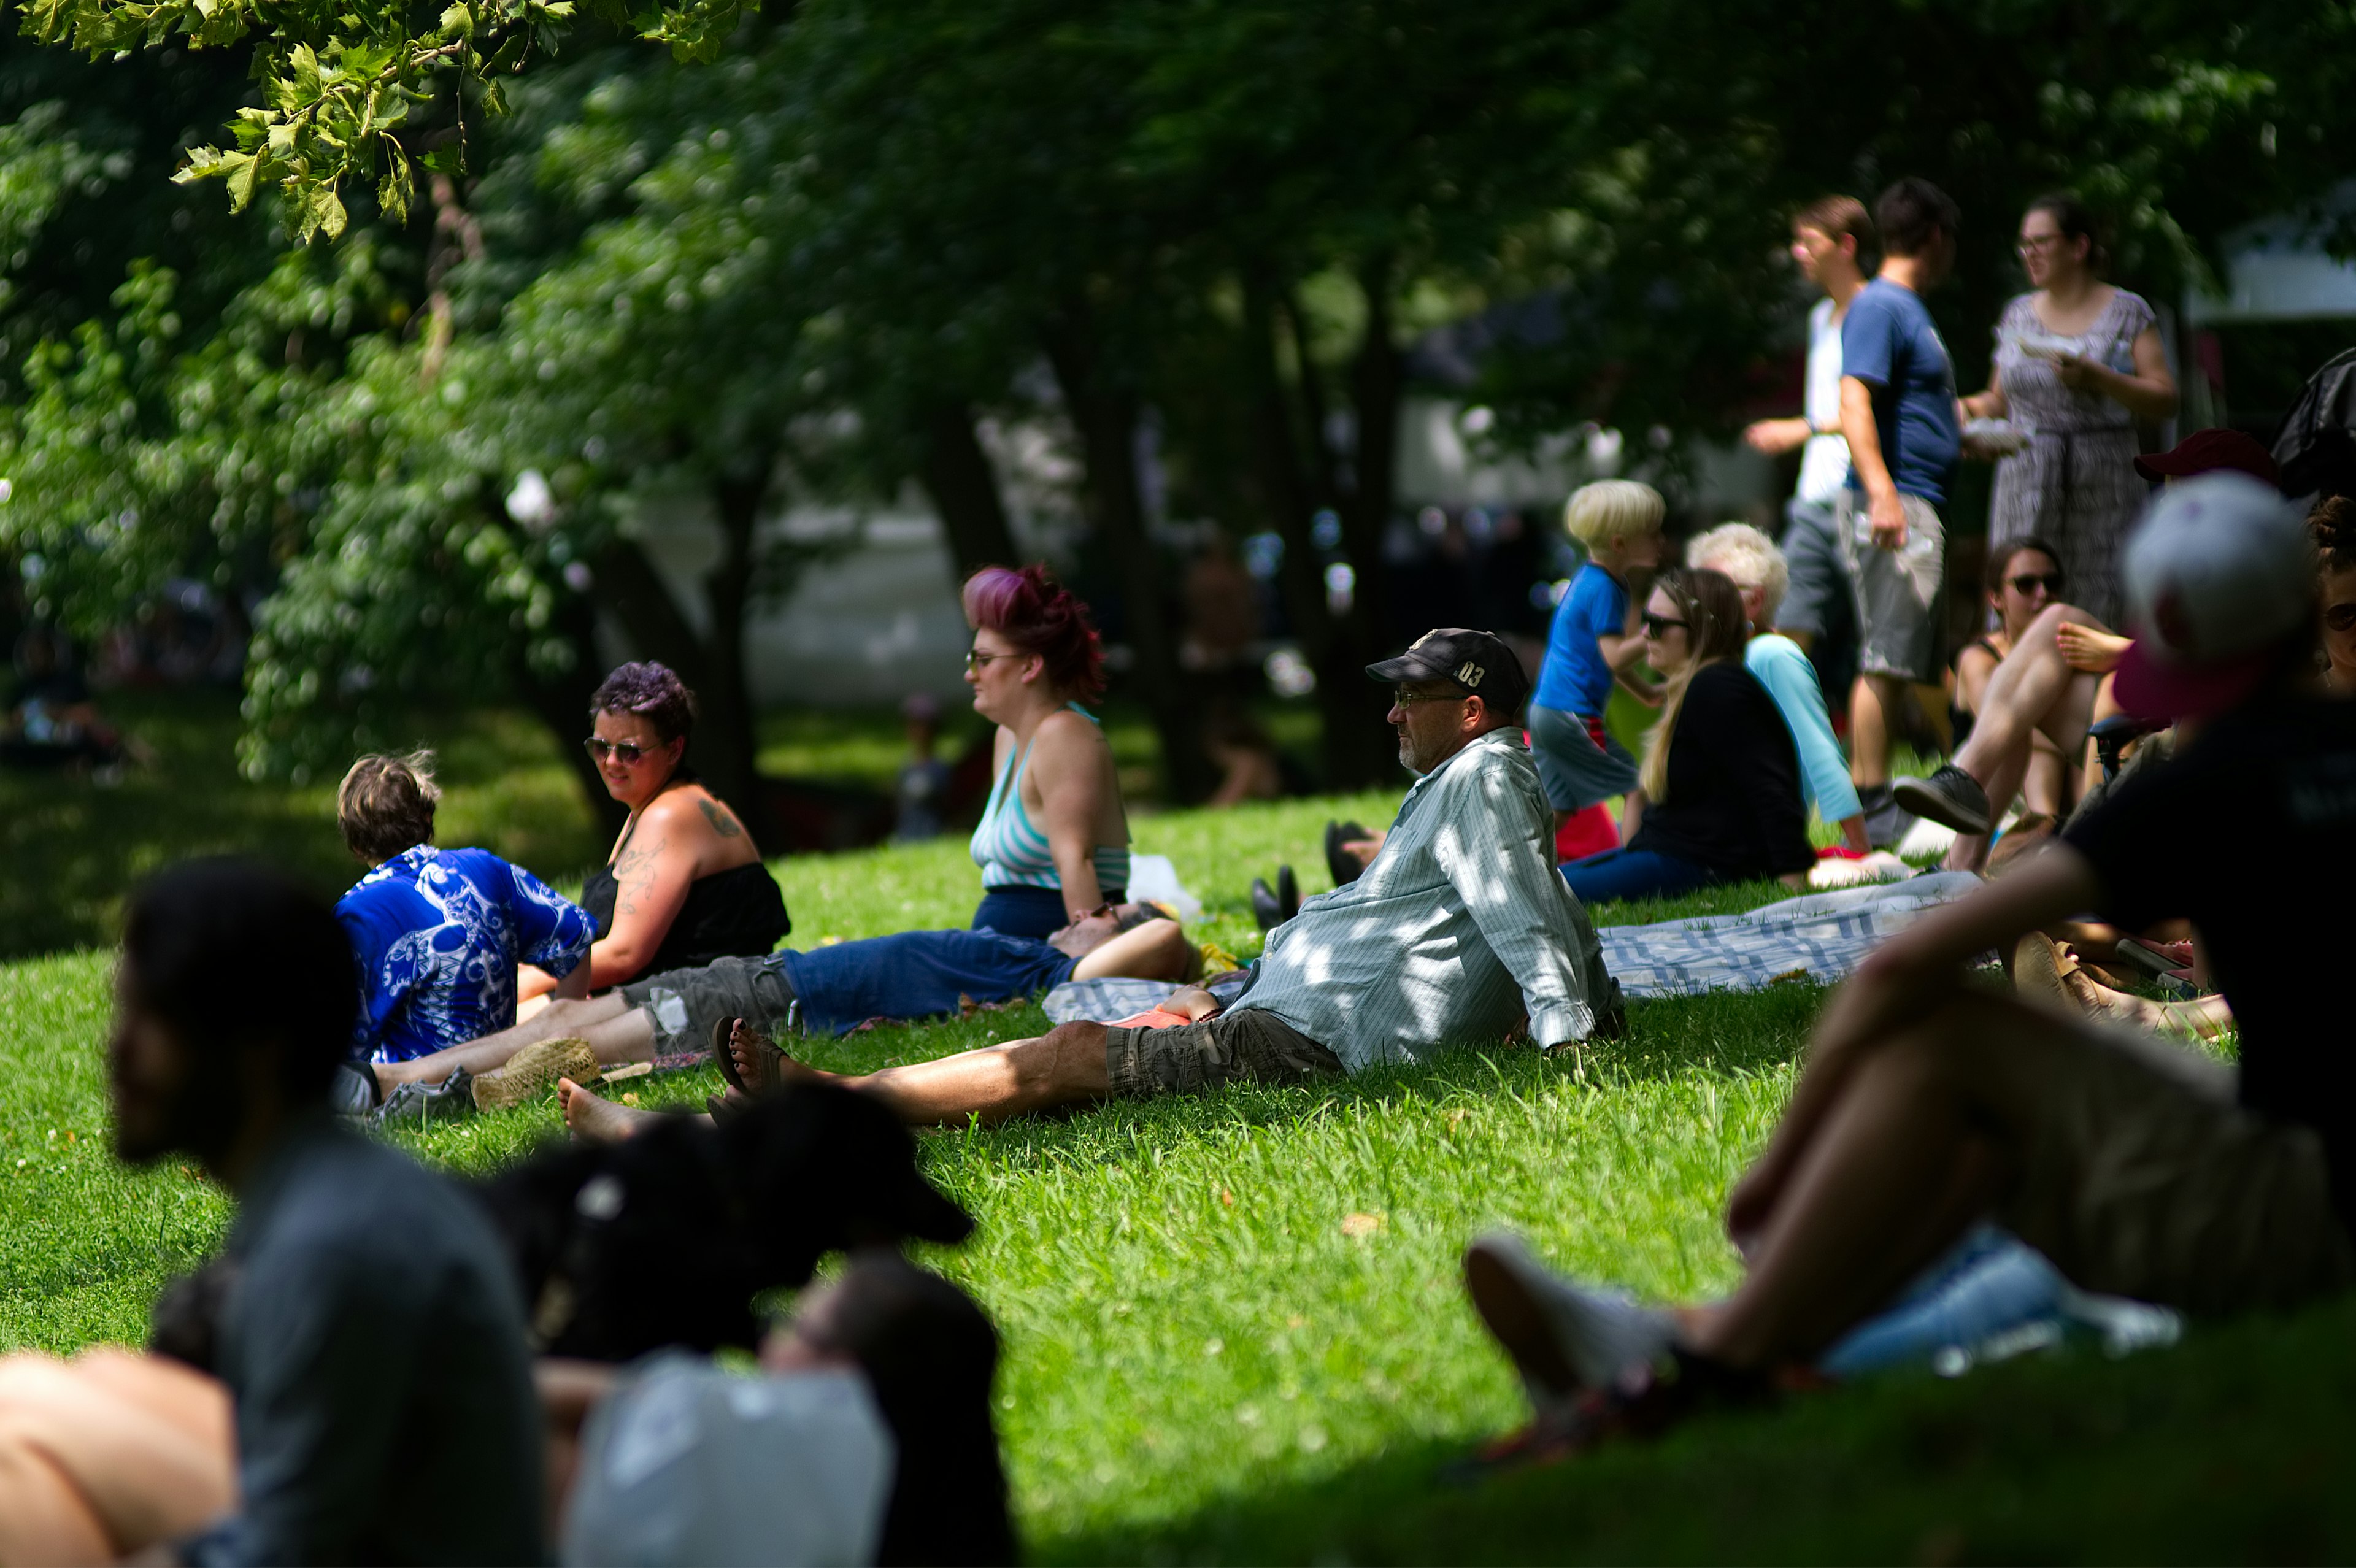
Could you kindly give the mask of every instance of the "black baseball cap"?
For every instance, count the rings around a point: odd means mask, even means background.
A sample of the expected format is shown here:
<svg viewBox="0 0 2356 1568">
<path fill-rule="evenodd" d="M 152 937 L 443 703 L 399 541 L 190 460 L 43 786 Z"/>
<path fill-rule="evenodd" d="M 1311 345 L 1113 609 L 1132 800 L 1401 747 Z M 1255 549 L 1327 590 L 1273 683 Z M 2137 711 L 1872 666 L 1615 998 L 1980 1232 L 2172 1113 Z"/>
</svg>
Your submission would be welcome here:
<svg viewBox="0 0 2356 1568">
<path fill-rule="evenodd" d="M 1445 679 L 1483 699 L 1491 713 L 1509 717 L 1518 712 L 1530 689 L 1519 659 L 1508 645 L 1490 632 L 1461 628 L 1439 628 L 1427 633 L 1398 656 L 1365 666 L 1368 677 L 1385 683 L 1415 679 Z"/>
</svg>

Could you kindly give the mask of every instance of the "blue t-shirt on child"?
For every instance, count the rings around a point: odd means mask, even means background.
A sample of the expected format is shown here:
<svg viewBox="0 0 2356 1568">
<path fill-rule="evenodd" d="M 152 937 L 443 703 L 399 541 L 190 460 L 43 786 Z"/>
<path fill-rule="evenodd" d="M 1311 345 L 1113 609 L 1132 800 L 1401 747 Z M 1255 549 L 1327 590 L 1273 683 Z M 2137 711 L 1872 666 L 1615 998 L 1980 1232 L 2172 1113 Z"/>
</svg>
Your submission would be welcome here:
<svg viewBox="0 0 2356 1568">
<path fill-rule="evenodd" d="M 1841 327 L 1842 371 L 1869 385 L 1882 457 L 1898 490 L 1941 507 L 1960 453 L 1960 431 L 1956 419 L 1954 378 L 1951 358 L 1921 297 L 1912 289 L 1878 279 L 1869 283 L 1852 300 Z M 1862 489 L 1852 465 L 1847 482 L 1851 489 Z"/>
<path fill-rule="evenodd" d="M 959 1012 L 962 997 L 991 1003 L 1028 997 L 1068 978 L 1076 961 L 1046 943 L 983 929 L 911 932 L 773 955 L 770 959 L 800 1003 L 803 1026 L 812 1032 L 845 1033 L 869 1018 L 918 1019 Z"/>
<path fill-rule="evenodd" d="M 1615 679 L 1598 645 L 1598 636 L 1625 634 L 1629 591 L 1614 574 L 1590 561 L 1581 566 L 1553 616 L 1546 655 L 1532 701 L 1540 706 L 1584 716 L 1602 715 Z"/>
<path fill-rule="evenodd" d="M 517 965 L 528 961 L 562 978 L 584 958 L 597 933 L 591 916 L 528 872 L 480 849 L 443 849 L 421 844 L 384 862 L 353 885 L 335 908 L 354 950 L 360 981 L 360 1005 L 353 1039 L 354 1055 L 388 1062 L 410 1060 L 511 1027 L 516 1021 Z"/>
</svg>

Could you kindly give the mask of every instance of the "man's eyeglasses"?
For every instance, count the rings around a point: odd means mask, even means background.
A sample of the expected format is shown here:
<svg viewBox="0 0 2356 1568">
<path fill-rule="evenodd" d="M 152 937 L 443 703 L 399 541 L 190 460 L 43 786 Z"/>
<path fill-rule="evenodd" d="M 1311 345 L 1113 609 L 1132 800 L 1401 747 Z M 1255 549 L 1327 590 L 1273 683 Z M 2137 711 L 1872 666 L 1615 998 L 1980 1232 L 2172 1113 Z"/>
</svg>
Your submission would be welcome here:
<svg viewBox="0 0 2356 1568">
<path fill-rule="evenodd" d="M 2061 572 L 2046 574 L 2025 574 L 2010 577 L 2008 583 L 2014 592 L 2023 596 L 2029 596 L 2041 587 L 2050 596 L 2058 596 L 2063 588 L 2064 579 Z"/>
<path fill-rule="evenodd" d="M 1648 637 L 1660 638 L 1668 629 L 1690 630 L 1690 622 L 1657 615 L 1647 612 L 1643 614 L 1642 619 Z"/>
<path fill-rule="evenodd" d="M 2334 633 L 2344 633 L 2356 628 L 2356 603 L 2345 603 L 2331 605 L 2323 613 L 2324 624 Z"/>
<path fill-rule="evenodd" d="M 632 741 L 614 742 L 592 736 L 584 742 L 587 752 L 594 762 L 602 763 L 610 756 L 617 759 L 626 766 L 634 766 L 650 752 L 651 749 Z"/>
<path fill-rule="evenodd" d="M 964 657 L 964 667 L 969 671 L 979 670 L 993 660 L 1019 656 L 1007 653 L 985 653 L 978 649 L 969 649 Z"/>
</svg>

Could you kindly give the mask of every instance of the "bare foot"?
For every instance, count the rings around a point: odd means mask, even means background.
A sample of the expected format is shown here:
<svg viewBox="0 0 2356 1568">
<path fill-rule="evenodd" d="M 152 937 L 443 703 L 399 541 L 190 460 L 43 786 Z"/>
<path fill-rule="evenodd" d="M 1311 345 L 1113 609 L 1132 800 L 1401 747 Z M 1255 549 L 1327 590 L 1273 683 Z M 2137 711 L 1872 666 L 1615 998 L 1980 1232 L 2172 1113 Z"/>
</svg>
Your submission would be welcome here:
<svg viewBox="0 0 2356 1568">
<path fill-rule="evenodd" d="M 560 1078 L 556 1084 L 561 1112 L 572 1136 L 577 1140 L 594 1143 L 617 1143 L 636 1135 L 660 1114 L 615 1104 L 599 1096 L 568 1078 Z"/>
<path fill-rule="evenodd" d="M 769 1094 L 789 1083 L 814 1081 L 822 1075 L 794 1060 L 740 1019 L 733 1023 L 727 1048 L 744 1088 L 755 1097 Z"/>
</svg>

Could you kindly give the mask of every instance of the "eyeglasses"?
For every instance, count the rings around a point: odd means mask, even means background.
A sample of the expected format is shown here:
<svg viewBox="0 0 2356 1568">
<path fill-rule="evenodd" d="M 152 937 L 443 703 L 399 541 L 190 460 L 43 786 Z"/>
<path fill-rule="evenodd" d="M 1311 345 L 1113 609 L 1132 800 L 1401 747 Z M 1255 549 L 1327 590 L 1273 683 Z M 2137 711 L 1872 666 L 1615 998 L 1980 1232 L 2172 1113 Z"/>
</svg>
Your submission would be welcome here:
<svg viewBox="0 0 2356 1568">
<path fill-rule="evenodd" d="M 984 653 L 978 649 L 969 649 L 964 657 L 964 667 L 969 671 L 977 671 L 992 660 L 1019 656 L 1011 653 Z"/>
<path fill-rule="evenodd" d="M 2024 256 L 2039 252 L 2051 248 L 2061 241 L 2063 236 L 2058 232 L 2033 236 L 2024 235 L 2019 238 L 2015 247 L 2018 253 Z"/>
<path fill-rule="evenodd" d="M 2014 592 L 2023 596 L 2030 595 L 2041 587 L 2050 595 L 2059 595 L 2063 587 L 2064 580 L 2062 573 L 2056 572 L 2048 574 L 2023 574 L 2008 579 L 2008 585 Z"/>
<path fill-rule="evenodd" d="M 633 741 L 613 742 L 593 736 L 584 741 L 585 750 L 594 762 L 602 763 L 610 756 L 619 760 L 626 766 L 635 766 L 654 750 Z"/>
<path fill-rule="evenodd" d="M 2333 604 L 2324 612 L 2323 620 L 2326 626 L 2334 633 L 2344 633 L 2356 628 L 2356 602 Z"/>
<path fill-rule="evenodd" d="M 1690 630 L 1690 622 L 1657 615 L 1647 612 L 1643 614 L 1642 619 L 1648 636 L 1657 638 L 1663 635 L 1668 629 Z"/>
<path fill-rule="evenodd" d="M 1410 708 L 1419 704 L 1439 701 L 1462 702 L 1469 699 L 1468 693 L 1420 692 L 1399 690 L 1394 693 L 1394 705 L 1402 708 Z"/>
</svg>

